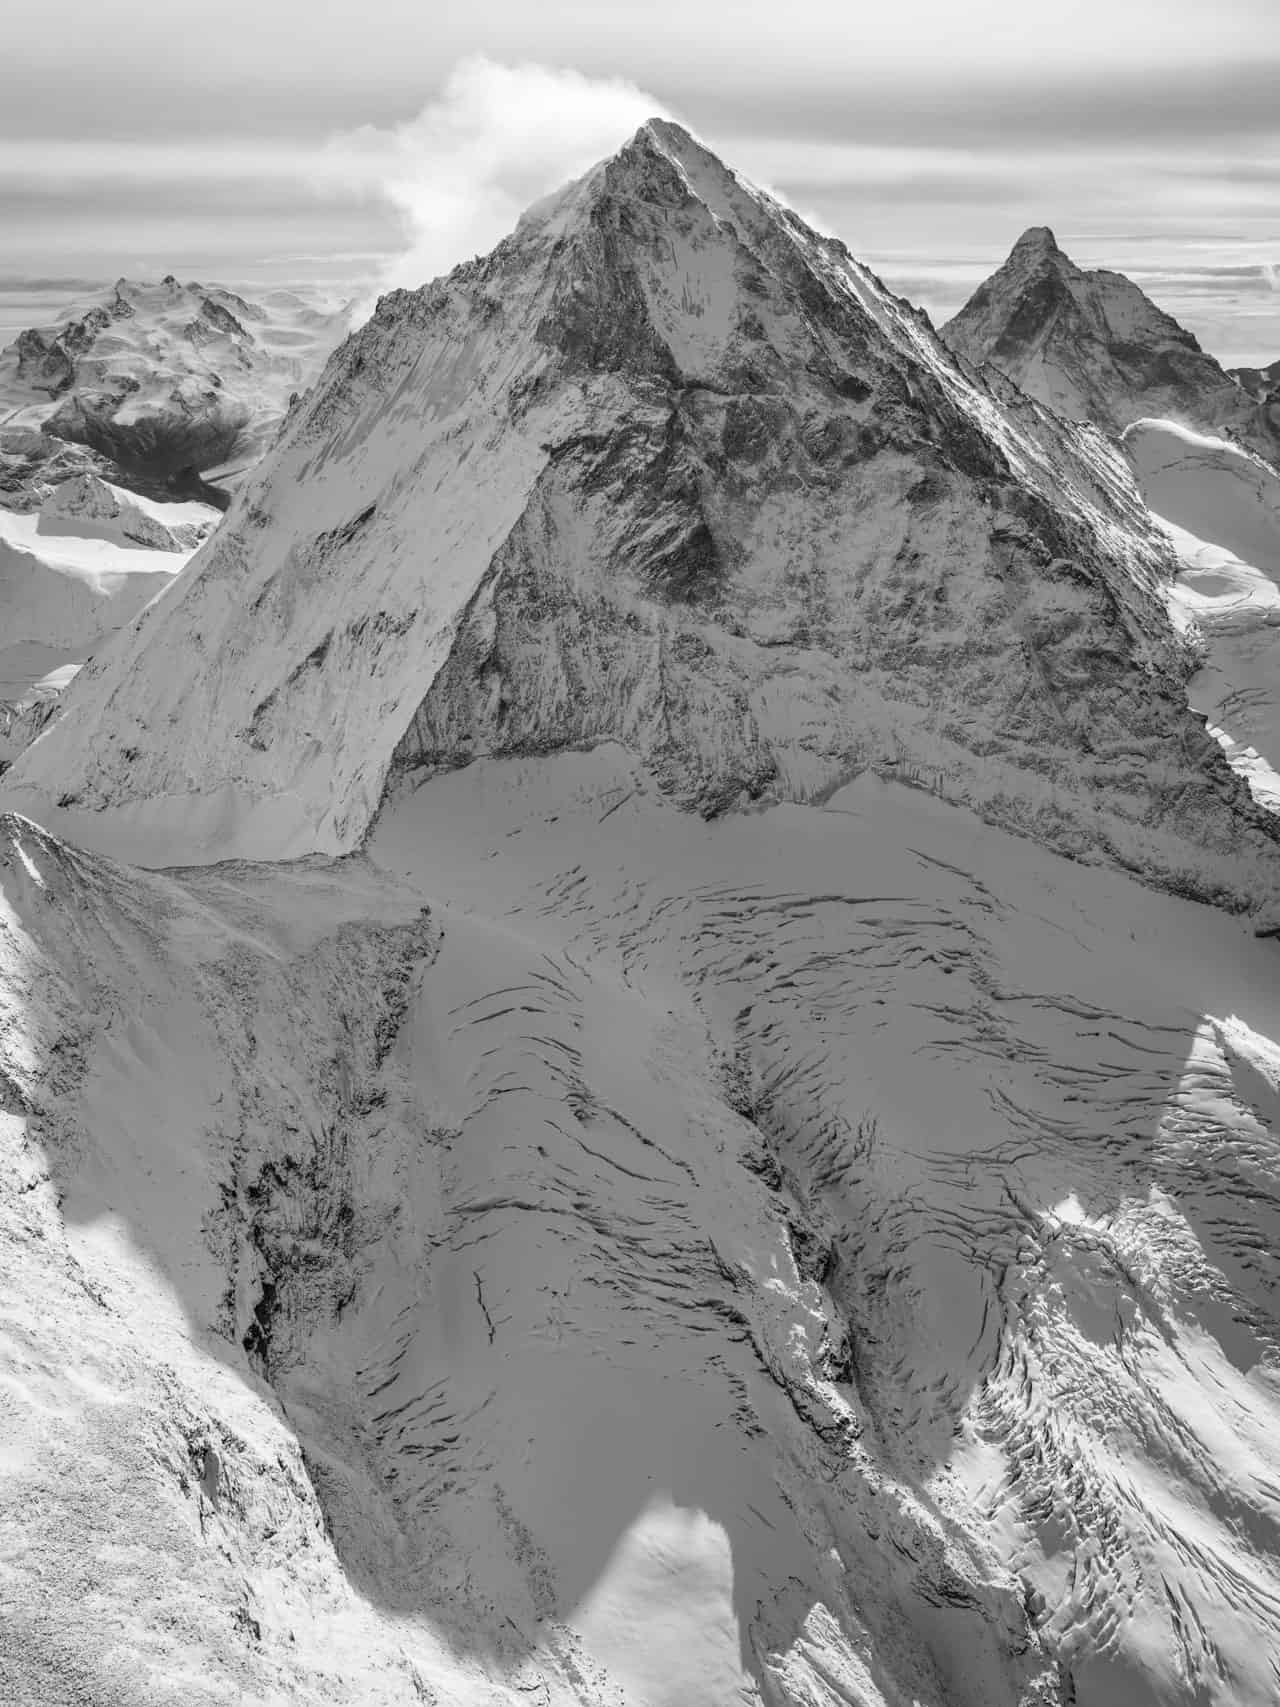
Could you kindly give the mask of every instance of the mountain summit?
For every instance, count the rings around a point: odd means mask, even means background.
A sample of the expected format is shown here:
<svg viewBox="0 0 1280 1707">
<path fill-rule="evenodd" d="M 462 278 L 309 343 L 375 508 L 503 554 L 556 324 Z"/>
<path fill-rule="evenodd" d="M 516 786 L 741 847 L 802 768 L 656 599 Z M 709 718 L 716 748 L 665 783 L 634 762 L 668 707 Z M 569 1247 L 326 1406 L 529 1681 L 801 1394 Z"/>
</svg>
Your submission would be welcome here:
<svg viewBox="0 0 1280 1707">
<path fill-rule="evenodd" d="M 420 291 L 395 293 L 332 358 L 207 546 L 72 682 L 65 710 L 18 759 L 0 830 L 0 1671 L 7 1701 L 101 1707 L 674 1707 L 1274 1707 L 1280 1625 L 1280 1019 L 1275 942 L 1250 908 L 1275 889 L 1276 835 L 1185 700 L 1195 654 L 1165 614 L 1173 557 L 1114 441 L 965 366 L 862 266 L 669 124 L 648 124 L 614 157 L 536 208 L 497 250 Z"/>
<path fill-rule="evenodd" d="M 64 715 L 12 771 L 21 799 L 78 813 L 78 836 L 144 823 L 173 857 L 193 857 L 211 836 L 223 854 L 345 852 L 362 842 L 389 787 L 482 757 L 619 743 L 638 754 L 674 799 L 707 815 L 750 800 L 812 800 L 866 767 L 927 782 L 998 820 L 1079 852 L 1125 849 L 1156 872 L 1196 863 L 1190 845 L 1268 854 L 1273 842 L 1183 702 L 1189 656 L 1172 634 L 1156 594 L 1172 563 L 1119 454 L 1097 434 L 998 398 L 961 371 L 924 320 L 833 241 L 736 175 L 677 125 L 651 121 L 614 157 L 536 207 L 493 253 L 420 290 L 394 292 L 332 359 L 208 549 L 76 682 Z"/>
<path fill-rule="evenodd" d="M 1274 461 L 1280 456 L 1280 433 L 1242 388 L 1175 319 L 1157 307 L 1132 280 L 1114 271 L 1080 269 L 1060 247 L 1048 227 L 1032 227 L 1018 239 L 1004 264 L 984 282 L 941 333 L 952 349 L 975 365 L 990 363 L 1030 395 L 1067 418 L 1088 420 L 1115 434 L 1139 418 L 1172 416 L 1204 431 L 1230 431 L 1252 450 Z"/>
<path fill-rule="evenodd" d="M 61 444 L 81 445 L 103 460 L 109 477 L 161 496 L 191 490 L 210 495 L 198 476 L 232 462 L 239 468 L 255 461 L 269 442 L 292 394 L 309 384 L 345 329 L 346 314 L 337 303 L 305 299 L 292 290 L 272 289 L 253 301 L 223 287 L 166 276 L 157 283 L 120 279 L 60 325 L 26 328 L 0 355 L 0 398 L 6 430 L 0 437 L 0 481 L 17 488 L 43 483 L 41 463 Z M 12 431 L 26 427 L 45 453 L 25 465 Z"/>
</svg>

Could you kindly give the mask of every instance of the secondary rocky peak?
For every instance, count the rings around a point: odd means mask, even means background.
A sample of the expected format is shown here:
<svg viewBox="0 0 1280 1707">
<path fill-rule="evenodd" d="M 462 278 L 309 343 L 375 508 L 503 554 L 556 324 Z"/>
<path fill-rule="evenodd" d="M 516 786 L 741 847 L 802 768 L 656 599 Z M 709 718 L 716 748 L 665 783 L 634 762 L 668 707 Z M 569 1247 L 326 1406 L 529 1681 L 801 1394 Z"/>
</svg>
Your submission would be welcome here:
<svg viewBox="0 0 1280 1707">
<path fill-rule="evenodd" d="M 1182 702 L 1186 656 L 1154 595 L 1172 560 L 1114 449 L 967 378 L 923 320 L 854 259 L 669 121 L 653 120 L 608 160 L 534 209 L 496 250 L 417 292 L 395 292 L 333 358 L 315 392 L 291 413 L 270 458 L 191 572 L 77 682 L 65 716 L 15 768 L 14 782 L 93 810 L 81 833 L 94 834 L 110 813 L 175 826 L 184 856 L 216 821 L 221 852 L 346 851 L 362 842 L 389 788 L 482 756 L 623 745 L 677 802 L 709 816 L 751 800 L 807 800 L 864 768 L 943 779 L 949 795 L 1074 851 L 1124 848 L 1153 872 L 1194 863 L 1196 840 L 1269 859 L 1273 837 Z"/>
<path fill-rule="evenodd" d="M 1067 259 L 1057 242 L 1054 232 L 1047 226 L 1034 226 L 1024 231 L 1013 247 L 1009 259 L 1019 258 L 1024 260 L 1057 257 Z"/>
<path fill-rule="evenodd" d="M 1234 435 L 1255 452 L 1273 461 L 1280 457 L 1280 431 L 1250 397 L 1172 316 L 1160 309 L 1131 279 L 1116 271 L 1079 268 L 1059 246 L 1048 226 L 1024 231 L 1004 263 L 977 290 L 941 333 L 949 345 L 970 363 L 995 367 L 1031 396 L 1068 418 L 1088 420 L 1116 435 L 1139 419 L 1172 417 L 1203 430 Z"/>
</svg>

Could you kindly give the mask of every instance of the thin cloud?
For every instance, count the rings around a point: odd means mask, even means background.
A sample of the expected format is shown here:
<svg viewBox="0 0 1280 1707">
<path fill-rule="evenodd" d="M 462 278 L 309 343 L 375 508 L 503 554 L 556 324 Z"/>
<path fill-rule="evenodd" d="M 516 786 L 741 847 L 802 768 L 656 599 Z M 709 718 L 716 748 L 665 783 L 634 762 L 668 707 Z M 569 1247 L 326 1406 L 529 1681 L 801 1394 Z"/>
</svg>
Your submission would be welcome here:
<svg viewBox="0 0 1280 1707">
<path fill-rule="evenodd" d="M 382 197 L 397 210 L 405 230 L 406 246 L 383 283 L 416 286 L 492 246 L 513 228 L 525 206 L 581 173 L 619 147 L 648 118 L 666 112 L 657 98 L 622 80 L 589 78 L 576 71 L 534 64 L 508 66 L 474 56 L 454 68 L 439 94 L 413 120 L 391 127 L 366 126 L 332 137 L 318 166 L 322 185 L 345 182 Z"/>
</svg>

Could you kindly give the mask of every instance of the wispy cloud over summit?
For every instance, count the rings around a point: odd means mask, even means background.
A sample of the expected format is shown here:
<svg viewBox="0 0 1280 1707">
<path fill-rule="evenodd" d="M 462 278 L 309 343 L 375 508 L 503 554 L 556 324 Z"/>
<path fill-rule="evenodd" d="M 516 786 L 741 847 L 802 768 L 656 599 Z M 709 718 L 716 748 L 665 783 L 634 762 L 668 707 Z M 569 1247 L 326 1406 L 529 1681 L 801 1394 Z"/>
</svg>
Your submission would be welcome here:
<svg viewBox="0 0 1280 1707">
<path fill-rule="evenodd" d="M 322 181 L 336 180 L 383 197 L 399 212 L 408 247 L 389 267 L 387 283 L 417 285 L 493 245 L 512 228 L 524 208 L 620 146 L 648 118 L 665 111 L 658 98 L 623 80 L 590 78 L 574 70 L 531 63 L 508 66 L 474 55 L 453 69 L 440 92 L 414 118 L 390 127 L 366 125 L 331 138 L 317 163 Z"/>
<path fill-rule="evenodd" d="M 1087 0 L 1048 9 L 1013 0 L 906 0 L 874 9 L 836 0 L 742 0 L 728 8 L 681 0 L 620 0 L 590 10 L 574 0 L 421 8 L 415 0 L 366 0 L 362 7 L 317 9 L 302 0 L 223 0 L 216 31 L 175 32 L 167 0 L 130 0 L 127 23 L 88 0 L 67 0 L 56 40 L 31 12 L 6 25 L 7 96 L 0 114 L 0 206 L 9 266 L 114 273 L 145 252 L 166 268 L 209 267 L 234 275 L 262 255 L 381 252 L 394 282 L 417 283 L 497 240 L 529 201 L 610 151 L 651 112 L 673 110 L 737 166 L 777 189 L 895 281 L 934 276 L 924 304 L 937 313 L 958 306 L 946 278 L 990 271 L 1025 225 L 1050 223 L 1085 264 L 1122 267 L 1139 254 L 1170 275 L 1195 264 L 1255 268 L 1233 297 L 1226 281 L 1210 313 L 1204 290 L 1182 293 L 1194 330 L 1221 354 L 1249 360 L 1280 351 L 1280 306 L 1261 269 L 1280 265 L 1280 9 L 1274 0 Z"/>
</svg>

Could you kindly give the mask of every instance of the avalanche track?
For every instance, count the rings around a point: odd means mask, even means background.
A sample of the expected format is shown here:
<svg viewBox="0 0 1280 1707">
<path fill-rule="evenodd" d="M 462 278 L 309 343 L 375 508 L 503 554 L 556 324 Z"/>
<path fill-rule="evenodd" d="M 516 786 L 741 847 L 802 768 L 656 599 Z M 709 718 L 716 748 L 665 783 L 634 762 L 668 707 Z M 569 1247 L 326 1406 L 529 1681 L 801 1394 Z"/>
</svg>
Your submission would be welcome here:
<svg viewBox="0 0 1280 1707">
<path fill-rule="evenodd" d="M 1276 1384 L 1280 1027 L 1275 945 L 1221 914 L 1068 861 L 917 791 L 863 777 L 828 800 L 704 822 L 674 809 L 635 760 L 609 745 L 588 754 L 482 762 L 399 790 L 360 854 L 145 874 L 75 850 L 17 816 L 3 819 L 0 1239 L 0 1672 L 5 1700 L 24 1703 L 542 1703 L 1024 1707 L 1273 1702 L 1280 1684 L 1280 1419 Z"/>
</svg>

